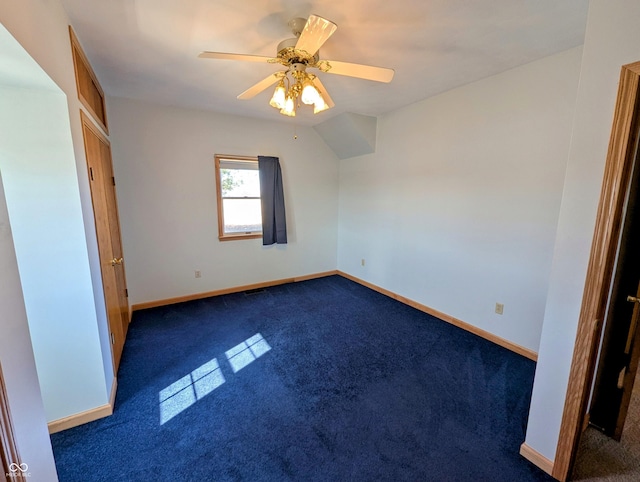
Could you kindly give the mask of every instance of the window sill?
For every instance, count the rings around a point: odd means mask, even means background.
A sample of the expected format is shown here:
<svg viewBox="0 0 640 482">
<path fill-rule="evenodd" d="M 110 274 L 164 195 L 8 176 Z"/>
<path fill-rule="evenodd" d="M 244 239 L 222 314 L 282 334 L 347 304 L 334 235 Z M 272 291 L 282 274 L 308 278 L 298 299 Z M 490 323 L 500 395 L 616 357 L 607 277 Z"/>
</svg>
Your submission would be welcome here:
<svg viewBox="0 0 640 482">
<path fill-rule="evenodd" d="M 245 239 L 253 239 L 262 238 L 262 233 L 255 233 L 254 232 L 250 233 L 226 234 L 218 237 L 220 241 L 225 241 Z"/>
</svg>

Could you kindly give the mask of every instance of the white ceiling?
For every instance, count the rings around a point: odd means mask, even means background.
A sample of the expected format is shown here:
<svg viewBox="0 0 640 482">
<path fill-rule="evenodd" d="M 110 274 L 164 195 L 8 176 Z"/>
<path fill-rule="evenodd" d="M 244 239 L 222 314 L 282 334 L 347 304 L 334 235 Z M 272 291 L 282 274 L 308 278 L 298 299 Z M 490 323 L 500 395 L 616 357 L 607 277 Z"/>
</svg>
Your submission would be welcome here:
<svg viewBox="0 0 640 482">
<path fill-rule="evenodd" d="M 300 125 L 314 125 L 345 111 L 375 116 L 445 91 L 582 44 L 589 0 L 166 0 L 62 0 L 78 36 L 107 95 L 124 97 L 267 119 L 292 122 L 267 104 L 273 89 L 269 89 L 250 100 L 237 100 L 236 95 L 283 66 L 196 58 L 199 52 L 206 50 L 274 56 L 278 42 L 292 36 L 287 23 L 291 18 L 316 14 L 337 23 L 339 29 L 320 50 L 321 58 L 393 68 L 396 74 L 391 84 L 386 84 L 329 74 L 319 75 L 336 104 L 334 108 L 314 116 L 309 108 L 302 108 L 295 120 Z"/>
</svg>

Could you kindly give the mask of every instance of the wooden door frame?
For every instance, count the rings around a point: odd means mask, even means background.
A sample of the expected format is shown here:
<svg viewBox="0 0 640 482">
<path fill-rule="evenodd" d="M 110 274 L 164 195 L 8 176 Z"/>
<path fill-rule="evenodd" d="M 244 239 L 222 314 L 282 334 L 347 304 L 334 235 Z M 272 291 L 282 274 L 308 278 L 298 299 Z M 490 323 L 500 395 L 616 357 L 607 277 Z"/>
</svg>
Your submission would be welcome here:
<svg viewBox="0 0 640 482">
<path fill-rule="evenodd" d="M 580 439 L 596 364 L 597 353 L 614 267 L 621 228 L 626 191 L 632 170 L 640 120 L 640 62 L 622 66 L 618 93 L 595 227 L 578 325 L 575 344 L 552 476 L 561 481 L 566 481 L 570 475 Z"/>
<path fill-rule="evenodd" d="M 13 473 L 15 471 L 14 467 L 23 465 L 18 452 L 17 444 L 15 440 L 14 431 L 10 410 L 6 389 L 2 372 L 2 368 L 0 364 L 0 468 L 3 474 Z"/>
<path fill-rule="evenodd" d="M 115 274 L 113 274 L 113 285 L 109 285 L 104 278 L 110 274 L 105 272 L 105 267 L 108 261 L 103 257 L 100 233 L 98 225 L 98 219 L 100 212 L 100 207 L 96 202 L 96 191 L 93 182 L 92 161 L 89 154 L 86 134 L 85 129 L 97 138 L 98 141 L 110 148 L 110 143 L 108 139 L 90 116 L 80 109 L 80 114 L 87 167 L 95 225 L 96 238 L 98 245 L 98 253 L 100 261 L 101 278 L 110 339 L 110 347 L 114 376 L 117 376 L 122 350 L 117 351 L 114 345 L 114 336 L 122 337 L 121 341 L 124 346 L 125 335 L 124 330 L 120 335 L 115 328 L 122 328 L 121 317 L 121 313 L 118 314 L 117 327 L 110 311 L 110 305 L 108 293 L 110 288 L 117 287 L 117 282 Z M 111 246 L 112 239 L 109 236 L 108 241 Z"/>
</svg>

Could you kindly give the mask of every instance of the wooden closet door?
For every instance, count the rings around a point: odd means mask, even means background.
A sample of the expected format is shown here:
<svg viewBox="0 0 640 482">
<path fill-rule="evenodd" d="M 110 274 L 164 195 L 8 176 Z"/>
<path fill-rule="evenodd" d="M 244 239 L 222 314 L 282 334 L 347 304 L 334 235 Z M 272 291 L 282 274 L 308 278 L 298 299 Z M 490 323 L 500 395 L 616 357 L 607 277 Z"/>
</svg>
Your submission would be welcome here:
<svg viewBox="0 0 640 482">
<path fill-rule="evenodd" d="M 87 116 L 81 112 L 86 159 L 88 167 L 92 200 L 98 244 L 104 294 L 110 332 L 114 372 L 117 374 L 129 322 L 129 312 L 124 264 L 120 234 L 120 230 L 110 147 L 109 142 Z"/>
<path fill-rule="evenodd" d="M 126 281 L 125 268 L 122 245 L 117 202 L 115 177 L 113 171 L 111 152 L 109 144 L 101 143 L 102 153 L 101 157 L 104 185 L 110 237 L 113 259 L 118 261 L 113 267 L 116 280 L 119 312 L 123 335 L 126 339 L 130 317 L 129 319 L 129 313 L 128 296 Z"/>
</svg>

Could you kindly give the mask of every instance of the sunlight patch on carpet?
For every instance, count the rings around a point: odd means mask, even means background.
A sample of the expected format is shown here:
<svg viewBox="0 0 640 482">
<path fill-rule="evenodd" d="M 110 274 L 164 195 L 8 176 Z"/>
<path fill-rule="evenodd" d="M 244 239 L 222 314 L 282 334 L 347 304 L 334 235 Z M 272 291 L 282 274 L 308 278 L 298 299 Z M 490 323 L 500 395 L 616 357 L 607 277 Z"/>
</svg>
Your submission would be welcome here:
<svg viewBox="0 0 640 482">
<path fill-rule="evenodd" d="M 194 370 L 189 374 L 178 380 L 159 392 L 160 410 L 160 425 L 162 425 L 226 382 L 220 368 L 218 361 L 214 358 Z"/>
<path fill-rule="evenodd" d="M 227 351 L 226 350 L 225 354 L 235 374 L 236 373 L 248 365 L 267 352 L 272 349 L 259 332 L 257 334 L 251 337 Z"/>
</svg>

